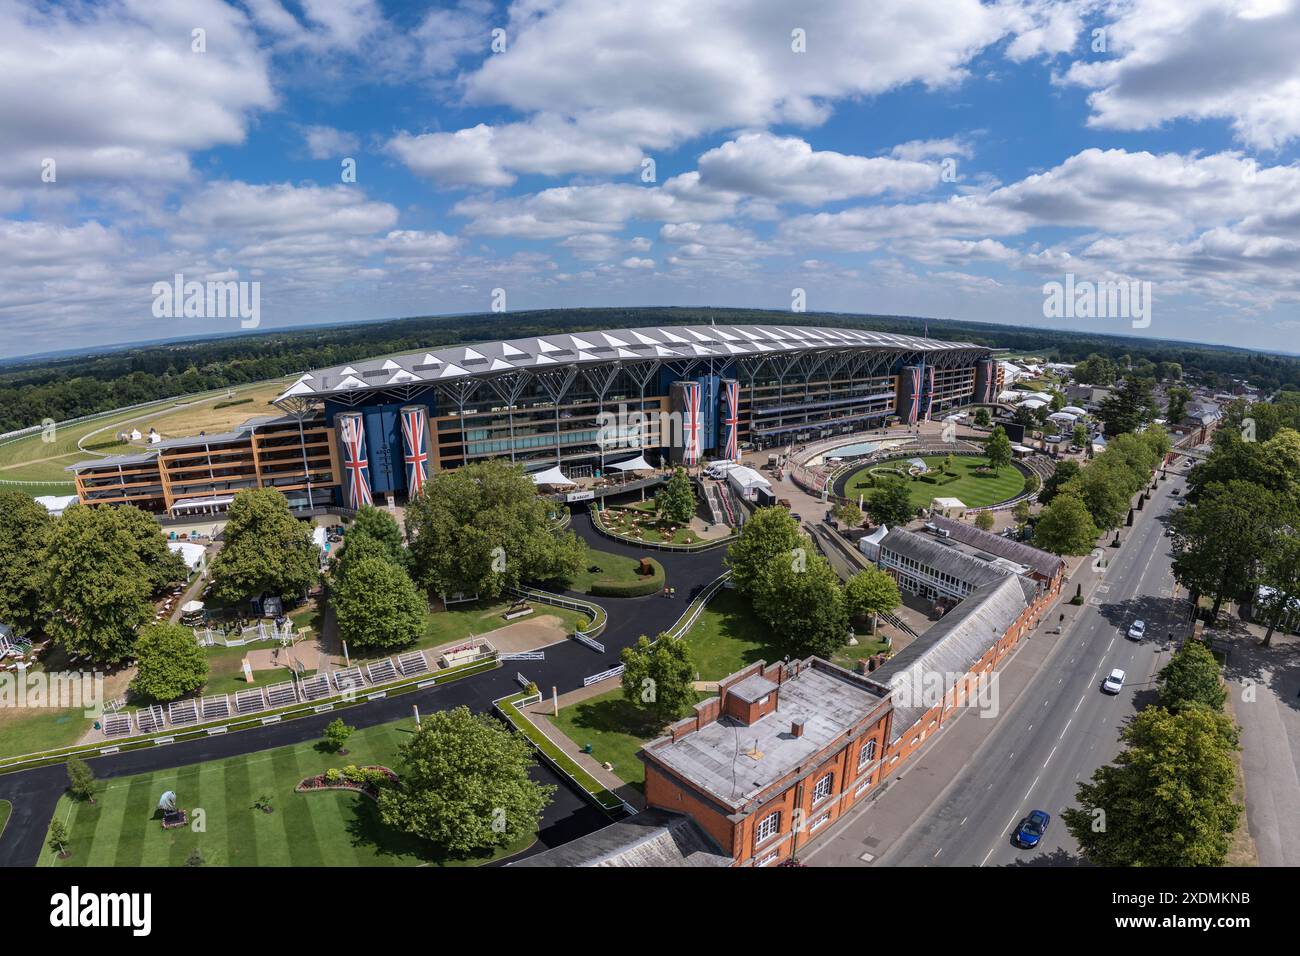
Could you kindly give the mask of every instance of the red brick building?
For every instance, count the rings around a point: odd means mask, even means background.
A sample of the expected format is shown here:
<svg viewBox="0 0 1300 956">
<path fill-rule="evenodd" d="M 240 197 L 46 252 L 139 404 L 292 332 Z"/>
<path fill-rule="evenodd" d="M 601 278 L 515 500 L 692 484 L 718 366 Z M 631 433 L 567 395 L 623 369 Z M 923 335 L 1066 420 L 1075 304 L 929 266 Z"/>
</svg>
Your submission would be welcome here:
<svg viewBox="0 0 1300 956">
<path fill-rule="evenodd" d="M 718 696 L 697 704 L 695 714 L 669 727 L 669 735 L 648 743 L 639 755 L 645 764 L 647 806 L 689 815 L 737 866 L 768 866 L 788 859 L 879 783 L 882 756 L 890 738 L 892 708 L 887 690 L 870 680 L 816 658 L 784 664 L 757 663 L 719 682 Z"/>
</svg>

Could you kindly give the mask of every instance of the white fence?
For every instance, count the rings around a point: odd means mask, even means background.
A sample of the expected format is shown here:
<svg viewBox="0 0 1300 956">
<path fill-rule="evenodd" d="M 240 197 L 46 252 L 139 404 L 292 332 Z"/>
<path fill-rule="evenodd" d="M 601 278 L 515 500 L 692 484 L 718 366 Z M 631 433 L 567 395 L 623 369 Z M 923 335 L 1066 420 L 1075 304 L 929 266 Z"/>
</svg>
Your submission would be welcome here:
<svg viewBox="0 0 1300 956">
<path fill-rule="evenodd" d="M 205 646 L 220 645 L 230 647 L 235 647 L 266 640 L 276 640 L 286 643 L 291 642 L 295 636 L 293 620 L 287 620 L 283 626 L 277 624 L 273 621 L 259 621 L 254 625 L 242 628 L 238 637 L 233 637 L 224 632 L 208 628 L 194 628 L 193 632 L 198 644 Z"/>
<path fill-rule="evenodd" d="M 602 672 L 584 678 L 583 683 L 584 687 L 617 676 L 621 676 L 624 671 L 624 665 L 621 664 Z"/>
</svg>

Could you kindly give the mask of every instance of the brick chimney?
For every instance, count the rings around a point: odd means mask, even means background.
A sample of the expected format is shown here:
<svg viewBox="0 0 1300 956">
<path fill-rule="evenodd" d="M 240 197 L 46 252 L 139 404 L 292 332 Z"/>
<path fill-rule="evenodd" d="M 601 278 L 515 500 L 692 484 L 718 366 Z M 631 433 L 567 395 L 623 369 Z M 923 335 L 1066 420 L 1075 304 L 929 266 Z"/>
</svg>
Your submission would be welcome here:
<svg viewBox="0 0 1300 956">
<path fill-rule="evenodd" d="M 802 737 L 804 732 L 804 719 L 797 719 L 792 721 L 791 728 L 791 734 L 797 738 Z"/>
</svg>

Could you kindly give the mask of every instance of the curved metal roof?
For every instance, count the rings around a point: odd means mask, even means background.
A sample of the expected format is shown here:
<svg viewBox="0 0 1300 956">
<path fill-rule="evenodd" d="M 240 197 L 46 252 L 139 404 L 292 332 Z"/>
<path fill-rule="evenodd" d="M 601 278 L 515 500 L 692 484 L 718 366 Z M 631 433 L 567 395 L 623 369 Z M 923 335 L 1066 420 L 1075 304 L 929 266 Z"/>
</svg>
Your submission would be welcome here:
<svg viewBox="0 0 1300 956">
<path fill-rule="evenodd" d="M 304 374 L 277 399 L 302 398 L 423 383 L 521 370 L 536 371 L 558 366 L 627 361 L 718 359 L 790 352 L 853 348 L 934 352 L 984 348 L 970 343 L 954 343 L 900 334 L 851 329 L 761 325 L 698 325 L 694 326 L 655 326 L 604 331 L 550 334 L 503 341 L 459 345 L 393 357 L 356 362 Z"/>
</svg>

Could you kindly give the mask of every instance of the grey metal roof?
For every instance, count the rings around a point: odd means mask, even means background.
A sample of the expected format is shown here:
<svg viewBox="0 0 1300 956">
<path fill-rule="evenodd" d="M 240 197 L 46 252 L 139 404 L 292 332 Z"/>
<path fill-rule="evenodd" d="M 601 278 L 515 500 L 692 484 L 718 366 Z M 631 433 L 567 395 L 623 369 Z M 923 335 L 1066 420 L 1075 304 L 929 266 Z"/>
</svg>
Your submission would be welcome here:
<svg viewBox="0 0 1300 956">
<path fill-rule="evenodd" d="M 971 343 L 954 343 L 907 335 L 854 329 L 764 325 L 667 325 L 603 331 L 551 334 L 511 340 L 460 345 L 392 357 L 350 363 L 304 374 L 279 397 L 283 399 L 448 380 L 468 376 L 616 361 L 719 358 L 829 349 L 897 349 L 926 352 L 984 348 Z"/>
<path fill-rule="evenodd" d="M 267 425 L 297 422 L 299 418 L 293 415 L 264 415 L 251 418 L 229 431 L 167 439 L 147 446 L 141 452 L 84 460 L 65 467 L 65 471 L 79 471 L 84 469 L 145 463 L 155 460 L 159 452 L 169 449 L 234 443 L 245 440 L 258 429 Z M 303 420 L 304 424 L 322 417 L 316 414 Z"/>
<path fill-rule="evenodd" d="M 1032 602 L 1037 591 L 1035 584 L 1020 575 L 1009 575 L 975 590 L 917 639 L 870 674 L 871 681 L 894 690 L 894 716 L 890 741 L 900 739 L 937 701 L 919 700 L 915 692 L 926 687 L 926 674 L 945 675 L 948 688 L 992 647 Z"/>
<path fill-rule="evenodd" d="M 949 531 L 952 537 L 970 546 L 1028 567 L 1048 578 L 1052 578 L 1065 563 L 1061 557 L 1008 538 L 979 529 L 970 524 L 941 516 L 933 516 L 930 520 L 938 528 Z"/>
<path fill-rule="evenodd" d="M 855 725 L 883 703 L 884 695 L 862 677 L 814 658 L 795 676 L 781 682 L 776 709 L 748 726 L 726 715 L 672 742 L 653 741 L 643 750 L 675 773 L 728 806 L 737 809 L 847 733 Z M 801 736 L 792 734 L 792 723 L 802 720 L 804 728 Z"/>
<path fill-rule="evenodd" d="M 722 853 L 718 846 L 689 816 L 650 807 L 640 813 L 564 844 L 526 858 L 510 865 L 530 867 L 678 867 L 730 866 L 733 859 Z"/>
<path fill-rule="evenodd" d="M 888 533 L 880 543 L 882 552 L 887 550 L 909 557 L 928 568 L 948 574 L 975 587 L 998 581 L 1012 573 L 1009 569 L 988 561 L 983 561 L 933 537 L 895 528 Z"/>
</svg>

